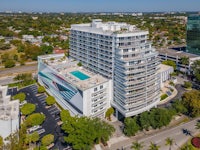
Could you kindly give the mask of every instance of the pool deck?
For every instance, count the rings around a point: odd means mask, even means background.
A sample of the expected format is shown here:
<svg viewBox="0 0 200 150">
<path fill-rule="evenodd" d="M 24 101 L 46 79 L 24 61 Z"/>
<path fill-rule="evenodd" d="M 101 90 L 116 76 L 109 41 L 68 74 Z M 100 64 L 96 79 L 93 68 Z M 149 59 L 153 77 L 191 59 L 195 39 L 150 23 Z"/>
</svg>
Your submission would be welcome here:
<svg viewBox="0 0 200 150">
<path fill-rule="evenodd" d="M 77 66 L 77 64 L 78 62 L 67 58 L 63 59 L 58 57 L 53 57 L 54 55 L 50 56 L 52 57 L 48 57 L 43 60 L 49 66 L 54 70 L 59 73 L 58 75 L 62 76 L 65 80 L 75 86 L 81 90 L 86 90 L 103 83 L 108 81 L 108 79 L 107 79 L 102 76 L 98 74 L 96 74 L 86 69 L 87 68 Z M 90 78 L 83 80 L 81 80 L 76 77 L 69 72 L 73 72 L 74 71 L 79 71 L 86 75 L 90 77 Z M 50 58 L 54 58 L 54 60 L 50 60 Z"/>
</svg>

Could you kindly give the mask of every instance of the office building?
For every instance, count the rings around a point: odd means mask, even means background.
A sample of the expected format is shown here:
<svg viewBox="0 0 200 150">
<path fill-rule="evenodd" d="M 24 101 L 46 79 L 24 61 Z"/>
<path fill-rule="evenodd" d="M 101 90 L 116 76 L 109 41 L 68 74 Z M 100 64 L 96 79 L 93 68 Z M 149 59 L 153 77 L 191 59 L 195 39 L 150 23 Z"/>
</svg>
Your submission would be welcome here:
<svg viewBox="0 0 200 150">
<path fill-rule="evenodd" d="M 151 42 L 148 41 L 148 31 L 143 31 L 136 28 L 135 26 L 124 23 L 108 22 L 104 23 L 101 19 L 96 19 L 91 22 L 93 23 L 83 24 L 77 24 L 71 26 L 70 35 L 70 56 L 74 59 L 82 63 L 84 68 L 94 73 L 100 74 L 108 79 L 112 79 L 113 83 L 112 89 L 113 93 L 113 98 L 110 104 L 116 109 L 116 116 L 121 117 L 119 116 L 127 117 L 136 115 L 156 106 L 160 99 L 159 94 L 160 90 L 159 77 L 157 73 L 159 62 L 158 57 L 158 53 L 155 49 L 151 47 Z"/>
<path fill-rule="evenodd" d="M 71 58 L 66 58 L 64 54 L 54 54 L 50 55 L 38 56 L 38 82 L 45 87 L 47 92 L 51 95 L 55 97 L 57 102 L 61 106 L 65 109 L 69 110 L 72 116 L 77 115 L 81 116 L 98 117 L 104 117 L 106 111 L 110 106 L 110 102 L 112 98 L 112 91 L 110 91 L 112 85 L 110 80 L 105 78 L 100 75 L 94 73 L 82 67 L 77 65 L 79 63 Z"/>
<path fill-rule="evenodd" d="M 192 16 L 188 16 L 187 29 L 187 47 L 186 51 L 190 53 L 197 54 L 195 55 L 200 55 L 200 15 L 190 15 Z"/>
<path fill-rule="evenodd" d="M 2 136 L 4 140 L 7 137 L 11 134 L 16 132 L 19 128 L 19 100 L 9 100 L 11 99 L 10 95 L 7 95 L 7 86 L 0 86 L 0 136 Z"/>
</svg>

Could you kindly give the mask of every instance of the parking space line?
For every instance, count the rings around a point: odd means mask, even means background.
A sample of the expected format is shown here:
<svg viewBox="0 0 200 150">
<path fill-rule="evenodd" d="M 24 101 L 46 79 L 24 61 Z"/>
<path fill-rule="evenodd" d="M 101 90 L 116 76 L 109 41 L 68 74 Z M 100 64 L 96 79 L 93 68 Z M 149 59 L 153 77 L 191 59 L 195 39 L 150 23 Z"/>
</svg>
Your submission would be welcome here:
<svg viewBox="0 0 200 150">
<path fill-rule="evenodd" d="M 52 115 L 55 114 L 59 112 L 61 112 L 57 110 L 49 113 Z"/>
<path fill-rule="evenodd" d="M 60 119 L 60 117 L 58 117 L 54 120 L 56 120 Z"/>
</svg>

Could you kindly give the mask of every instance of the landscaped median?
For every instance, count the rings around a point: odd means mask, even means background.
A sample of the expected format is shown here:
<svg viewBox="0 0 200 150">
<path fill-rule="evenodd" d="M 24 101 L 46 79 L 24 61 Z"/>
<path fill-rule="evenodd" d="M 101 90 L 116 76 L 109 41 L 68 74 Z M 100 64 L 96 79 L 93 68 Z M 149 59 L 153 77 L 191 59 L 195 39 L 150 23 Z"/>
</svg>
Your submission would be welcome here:
<svg viewBox="0 0 200 150">
<path fill-rule="evenodd" d="M 160 100 L 159 105 L 164 104 L 176 96 L 178 92 L 177 91 L 175 87 L 174 86 L 170 86 L 170 84 L 168 87 L 170 91 L 171 95 L 168 95 L 167 93 L 168 91 L 160 96 Z"/>
</svg>

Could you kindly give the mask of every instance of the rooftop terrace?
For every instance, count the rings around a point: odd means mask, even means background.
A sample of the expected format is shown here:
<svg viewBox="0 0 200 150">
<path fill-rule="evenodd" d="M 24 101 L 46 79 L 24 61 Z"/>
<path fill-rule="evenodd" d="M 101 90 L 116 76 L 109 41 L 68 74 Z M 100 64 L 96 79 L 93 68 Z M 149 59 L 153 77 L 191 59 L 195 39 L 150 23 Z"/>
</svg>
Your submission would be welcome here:
<svg viewBox="0 0 200 150">
<path fill-rule="evenodd" d="M 43 60 L 44 63 L 57 72 L 69 82 L 76 87 L 81 90 L 85 90 L 95 86 L 97 85 L 108 81 L 109 80 L 105 78 L 98 74 L 93 73 L 81 66 L 82 67 L 77 66 L 78 62 L 72 59 L 70 59 L 66 57 L 64 57 L 64 54 L 54 54 L 50 55 L 40 56 L 39 58 Z"/>
</svg>

